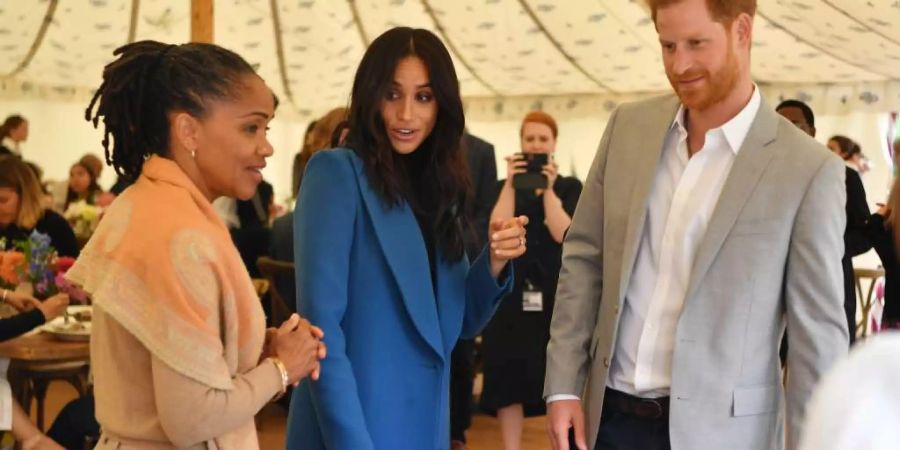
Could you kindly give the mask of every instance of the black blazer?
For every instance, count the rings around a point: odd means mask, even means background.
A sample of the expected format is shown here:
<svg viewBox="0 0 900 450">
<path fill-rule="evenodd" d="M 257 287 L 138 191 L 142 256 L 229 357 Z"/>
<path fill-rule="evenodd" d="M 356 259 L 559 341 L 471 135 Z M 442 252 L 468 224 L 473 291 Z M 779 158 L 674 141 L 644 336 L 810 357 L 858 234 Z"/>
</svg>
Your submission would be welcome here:
<svg viewBox="0 0 900 450">
<path fill-rule="evenodd" d="M 268 254 L 271 232 L 268 227 L 269 215 L 269 206 L 273 200 L 273 186 L 264 180 L 258 187 L 255 196 L 247 201 L 237 200 L 237 215 L 240 222 L 239 228 L 230 229 L 233 241 L 240 254 L 251 277 L 257 278 L 261 276 L 255 261 L 260 257 Z"/>
<path fill-rule="evenodd" d="M 847 199 L 846 208 L 847 224 L 845 232 L 845 260 L 864 253 L 872 248 L 872 244 L 865 230 L 870 213 L 863 184 L 858 173 L 851 168 L 846 167 L 846 181 Z"/>
<path fill-rule="evenodd" d="M 847 166 L 845 180 L 847 197 L 845 208 L 847 222 L 844 235 L 845 247 L 845 252 L 842 262 L 844 285 L 844 307 L 847 320 L 851 345 L 855 340 L 855 333 L 857 305 L 856 287 L 852 257 L 865 253 L 872 248 L 872 243 L 866 231 L 866 225 L 870 214 L 865 192 L 859 173 Z"/>
<path fill-rule="evenodd" d="M 0 319 L 0 342 L 8 340 L 19 336 L 45 323 L 45 318 L 42 312 L 38 309 L 33 309 L 4 319 Z"/>
<path fill-rule="evenodd" d="M 62 216 L 55 212 L 48 209 L 35 225 L 34 229 L 23 229 L 14 224 L 12 224 L 0 229 L 0 238 L 5 238 L 10 243 L 14 241 L 27 239 L 34 230 L 45 234 L 49 236 L 51 241 L 51 245 L 55 248 L 59 256 L 65 256 L 77 258 L 79 256 L 80 250 L 75 234 L 68 222 Z"/>
<path fill-rule="evenodd" d="M 466 242 L 466 250 L 471 262 L 479 255 L 487 241 L 487 236 L 491 212 L 493 208 L 496 198 L 495 188 L 497 180 L 497 169 L 493 145 L 473 135 L 466 133 L 463 138 L 462 143 L 463 151 L 467 162 L 472 183 L 474 204 L 471 210 L 470 220 L 473 230 Z"/>
<path fill-rule="evenodd" d="M 273 259 L 286 262 L 294 263 L 293 215 L 293 213 L 287 213 L 274 221 L 271 232 L 271 241 L 269 249 L 269 256 Z M 296 287 L 294 277 L 288 276 L 279 276 L 275 281 L 278 292 L 284 299 L 286 304 L 292 311 L 296 311 Z"/>
</svg>

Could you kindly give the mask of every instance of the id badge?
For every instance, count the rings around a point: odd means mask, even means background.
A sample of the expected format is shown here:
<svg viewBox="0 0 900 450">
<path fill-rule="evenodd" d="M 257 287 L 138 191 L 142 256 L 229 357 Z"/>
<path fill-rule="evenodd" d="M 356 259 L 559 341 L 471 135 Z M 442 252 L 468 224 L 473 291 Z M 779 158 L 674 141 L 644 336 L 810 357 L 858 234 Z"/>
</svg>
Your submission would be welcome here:
<svg viewBox="0 0 900 450">
<path fill-rule="evenodd" d="M 539 312 L 543 311 L 543 297 L 542 292 L 530 290 L 523 291 L 523 302 L 522 306 L 524 312 Z"/>
</svg>

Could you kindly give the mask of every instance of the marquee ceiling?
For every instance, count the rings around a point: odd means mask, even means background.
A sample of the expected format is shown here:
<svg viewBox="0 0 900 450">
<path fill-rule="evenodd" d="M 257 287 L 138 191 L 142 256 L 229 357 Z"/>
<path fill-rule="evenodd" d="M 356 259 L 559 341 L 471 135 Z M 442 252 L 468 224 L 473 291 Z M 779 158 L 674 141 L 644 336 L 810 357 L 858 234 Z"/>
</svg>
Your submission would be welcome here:
<svg viewBox="0 0 900 450">
<path fill-rule="evenodd" d="M 215 41 L 238 52 L 255 65 L 272 88 L 300 118 L 316 115 L 346 101 L 355 68 L 368 42 L 389 27 L 401 25 L 427 28 L 437 33 L 452 51 L 464 96 L 476 102 L 503 99 L 618 97 L 669 89 L 661 68 L 658 44 L 654 28 L 640 0 L 216 0 Z M 110 60 L 112 50 L 129 41 L 147 39 L 178 43 L 190 40 L 190 2 L 186 0 L 8 0 L 0 3 L 0 93 L 64 97 L 81 95 L 98 85 L 103 65 Z M 759 0 L 753 55 L 753 75 L 762 85 L 806 85 L 811 92 L 824 86 L 871 85 L 890 86 L 866 97 L 855 90 L 851 100 L 864 103 L 892 102 L 900 105 L 900 89 L 894 89 L 900 72 L 900 0 Z"/>
</svg>

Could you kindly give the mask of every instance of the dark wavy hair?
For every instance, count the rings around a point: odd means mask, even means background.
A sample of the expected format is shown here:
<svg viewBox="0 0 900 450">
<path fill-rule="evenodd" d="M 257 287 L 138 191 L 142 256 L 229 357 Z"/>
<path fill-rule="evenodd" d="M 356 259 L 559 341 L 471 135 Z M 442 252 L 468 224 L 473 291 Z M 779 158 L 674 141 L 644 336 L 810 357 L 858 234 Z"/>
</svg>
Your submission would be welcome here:
<svg viewBox="0 0 900 450">
<path fill-rule="evenodd" d="M 170 128 L 167 113 L 174 111 L 183 111 L 197 118 L 204 117 L 210 100 L 233 99 L 243 84 L 243 77 L 256 74 L 254 69 L 238 54 L 217 45 L 197 43 L 170 45 L 155 41 L 145 40 L 118 47 L 112 54 L 118 58 L 104 67 L 103 81 L 85 112 L 85 118 L 97 127 L 101 117 L 104 125 L 103 145 L 106 163 L 113 166 L 117 174 L 131 180 L 135 179 L 140 173 L 145 159 L 152 155 L 168 156 Z"/>
<path fill-rule="evenodd" d="M 0 126 L 0 139 L 4 138 L 9 137 L 12 131 L 21 125 L 27 120 L 22 116 L 17 114 L 8 116 Z"/>
<path fill-rule="evenodd" d="M 466 218 L 470 204 L 468 171 L 461 148 L 461 140 L 465 126 L 465 121 L 458 80 L 450 54 L 439 38 L 428 30 L 398 27 L 387 31 L 373 41 L 365 53 L 355 75 L 348 118 L 349 128 L 347 143 L 363 160 L 368 178 L 388 206 L 397 206 L 403 201 L 408 201 L 419 215 L 425 207 L 433 219 L 432 225 L 436 243 L 447 261 L 457 261 L 465 255 L 464 232 L 470 227 Z M 389 140 L 380 110 L 393 82 L 395 70 L 400 61 L 410 56 L 419 58 L 427 68 L 430 84 L 439 108 L 434 128 L 415 152 L 418 159 L 425 161 L 423 171 L 414 175 L 428 181 L 412 188 L 410 176 L 404 169 L 401 155 L 394 150 Z"/>
<path fill-rule="evenodd" d="M 88 173 L 90 181 L 84 199 L 87 204 L 91 205 L 95 204 L 96 198 L 98 194 L 102 193 L 102 189 L 99 185 L 96 172 L 83 161 L 78 161 L 71 166 L 70 171 L 77 166 L 80 167 Z M 79 196 L 72 188 L 70 183 L 67 188 L 66 197 L 63 210 L 67 210 L 70 204 L 78 200 Z"/>
</svg>

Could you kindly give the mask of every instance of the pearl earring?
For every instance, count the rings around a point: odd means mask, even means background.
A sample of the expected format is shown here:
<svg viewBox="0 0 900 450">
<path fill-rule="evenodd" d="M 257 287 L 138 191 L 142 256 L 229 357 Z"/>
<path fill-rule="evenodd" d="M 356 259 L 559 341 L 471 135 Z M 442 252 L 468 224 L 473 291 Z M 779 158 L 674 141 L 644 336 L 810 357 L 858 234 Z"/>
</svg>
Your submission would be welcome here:
<svg viewBox="0 0 900 450">
<path fill-rule="evenodd" d="M 193 160 L 194 158 L 195 160 L 196 153 L 196 149 L 191 149 L 190 153 Z"/>
</svg>

